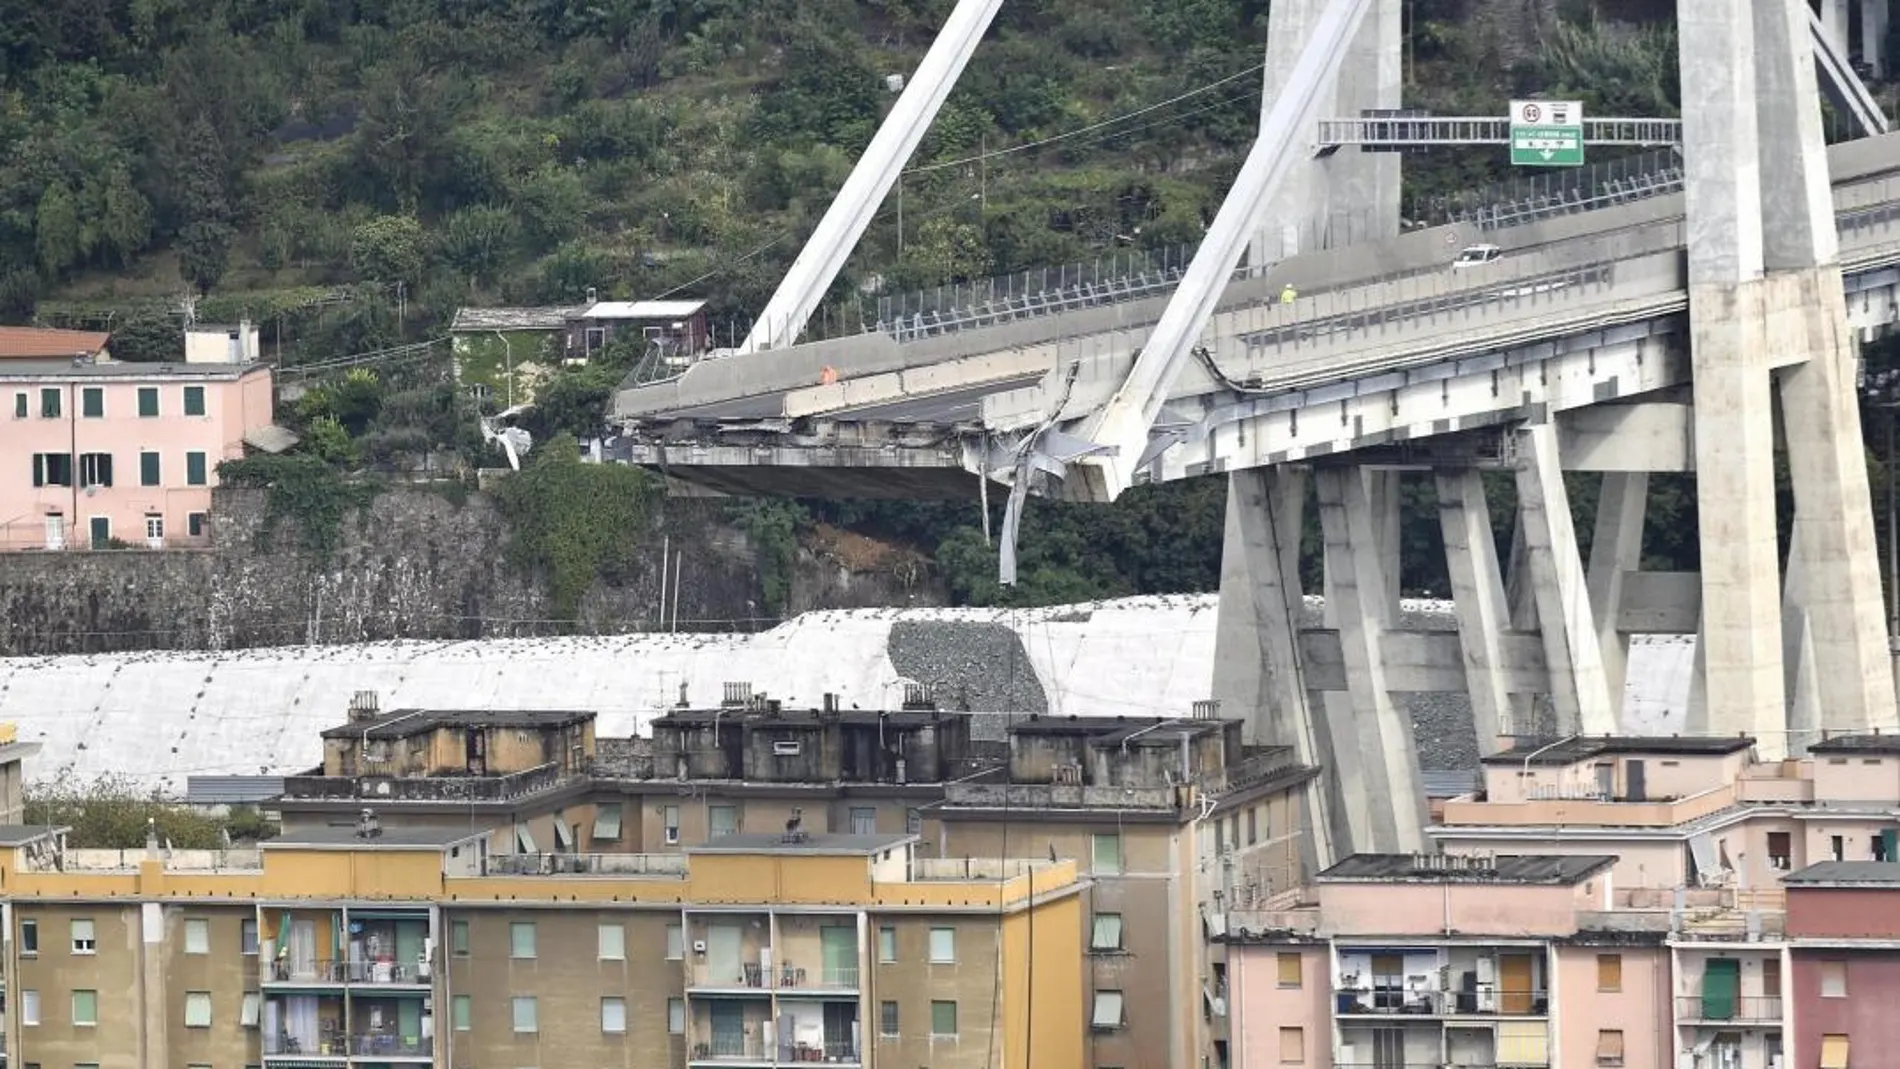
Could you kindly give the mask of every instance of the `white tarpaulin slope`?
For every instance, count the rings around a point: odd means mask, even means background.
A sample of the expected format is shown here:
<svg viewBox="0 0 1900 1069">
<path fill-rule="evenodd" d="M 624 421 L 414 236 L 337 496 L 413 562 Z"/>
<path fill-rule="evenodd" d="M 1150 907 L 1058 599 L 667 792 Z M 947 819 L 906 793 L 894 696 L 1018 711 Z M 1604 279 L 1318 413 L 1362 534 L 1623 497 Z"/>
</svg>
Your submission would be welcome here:
<svg viewBox="0 0 1900 1069">
<path fill-rule="evenodd" d="M 1015 631 L 1050 712 L 1085 715 L 1183 714 L 1210 689 L 1215 623 L 1213 595 L 1138 598 L 1037 610 L 879 609 L 811 613 L 755 635 L 649 635 L 473 641 L 423 641 L 212 652 L 155 652 L 0 659 L 0 721 L 15 722 L 22 740 L 44 744 L 31 778 L 127 776 L 149 786 L 181 790 L 186 775 L 283 773 L 310 767 L 320 759 L 319 731 L 342 722 L 354 692 L 375 691 L 383 709 L 571 708 L 598 711 L 600 735 L 628 735 L 678 698 L 682 682 L 693 705 L 716 705 L 725 682 L 744 682 L 793 706 L 816 706 L 827 691 L 860 708 L 893 707 L 901 700 L 903 682 L 887 651 L 891 625 L 899 621 L 1001 625 Z M 1658 639 L 1632 648 L 1630 728 L 1665 733 L 1680 726 L 1693 640 Z M 981 670 L 1022 672 L 1022 662 Z M 1413 605 L 1429 615 L 1437 606 Z"/>
</svg>

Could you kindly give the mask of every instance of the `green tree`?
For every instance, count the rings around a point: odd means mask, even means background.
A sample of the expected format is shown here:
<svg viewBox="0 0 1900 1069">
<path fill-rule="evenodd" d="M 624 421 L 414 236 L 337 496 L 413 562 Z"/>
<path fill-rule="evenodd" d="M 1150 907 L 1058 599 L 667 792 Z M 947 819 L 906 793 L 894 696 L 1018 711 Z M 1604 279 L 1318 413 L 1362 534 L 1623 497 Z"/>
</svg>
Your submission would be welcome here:
<svg viewBox="0 0 1900 1069">
<path fill-rule="evenodd" d="M 99 227 L 106 246 L 112 253 L 117 264 L 122 267 L 130 264 L 134 256 L 146 248 L 151 238 L 152 222 L 150 202 L 136 187 L 129 173 L 123 168 L 115 168 L 106 180 L 103 196 L 103 212 Z"/>
<path fill-rule="evenodd" d="M 575 439 L 563 434 L 536 444 L 523 470 L 501 479 L 495 488 L 496 499 L 510 525 L 509 557 L 517 566 L 546 576 L 554 617 L 569 621 L 577 620 L 582 597 L 596 581 L 623 582 L 635 572 L 638 551 L 646 544 L 652 520 L 651 510 L 664 494 L 658 480 L 638 469 L 624 466 L 582 463 Z"/>
<path fill-rule="evenodd" d="M 181 277 L 202 295 L 208 294 L 225 273 L 235 232 L 224 172 L 225 160 L 217 135 L 208 121 L 200 116 L 189 128 L 181 184 L 181 212 L 185 222 L 179 233 L 178 248 Z"/>
<path fill-rule="evenodd" d="M 87 251 L 82 246 L 82 233 L 76 202 L 71 190 L 62 182 L 56 181 L 48 186 L 39 200 L 35 214 L 35 234 L 37 253 L 42 271 L 49 276 L 58 276 L 80 261 Z"/>
<path fill-rule="evenodd" d="M 421 224 L 413 215 L 377 216 L 358 226 L 353 233 L 350 248 L 350 261 L 360 278 L 381 282 L 405 282 L 413 285 L 422 275 L 425 235 Z"/>
<path fill-rule="evenodd" d="M 182 326 L 168 315 L 158 314 L 145 314 L 129 319 L 115 329 L 110 337 L 109 348 L 114 359 L 130 362 L 154 362 L 183 360 L 184 340 Z"/>
</svg>

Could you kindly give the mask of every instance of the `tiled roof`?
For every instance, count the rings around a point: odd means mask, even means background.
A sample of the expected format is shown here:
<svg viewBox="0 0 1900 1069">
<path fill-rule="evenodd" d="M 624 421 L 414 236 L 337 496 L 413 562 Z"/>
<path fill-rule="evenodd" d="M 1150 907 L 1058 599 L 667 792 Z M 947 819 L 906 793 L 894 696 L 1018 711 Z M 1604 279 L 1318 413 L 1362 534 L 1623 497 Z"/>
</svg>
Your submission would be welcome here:
<svg viewBox="0 0 1900 1069">
<path fill-rule="evenodd" d="M 109 337 L 108 333 L 27 327 L 8 326 L 0 328 L 0 359 L 37 358 L 64 358 L 79 355 L 95 355 L 106 347 Z"/>
</svg>

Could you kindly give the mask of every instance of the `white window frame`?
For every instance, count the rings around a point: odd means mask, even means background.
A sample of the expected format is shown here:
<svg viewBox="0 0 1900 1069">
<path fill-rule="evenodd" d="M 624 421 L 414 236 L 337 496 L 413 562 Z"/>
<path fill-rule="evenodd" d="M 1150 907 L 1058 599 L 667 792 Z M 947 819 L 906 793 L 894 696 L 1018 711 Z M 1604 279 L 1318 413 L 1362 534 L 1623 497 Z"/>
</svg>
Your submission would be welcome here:
<svg viewBox="0 0 1900 1069">
<path fill-rule="evenodd" d="M 664 842 L 669 845 L 678 844 L 681 840 L 680 817 L 680 808 L 676 805 L 664 805 L 661 809 Z"/>
<path fill-rule="evenodd" d="M 96 955 L 96 924 L 91 918 L 72 919 L 69 925 L 71 953 L 75 955 Z"/>
<path fill-rule="evenodd" d="M 207 991 L 188 991 L 185 996 L 183 1021 L 186 1028 L 210 1028 L 212 1021 L 212 1005 L 211 994 Z"/>
<path fill-rule="evenodd" d="M 1095 991 L 1091 1015 L 1091 1027 L 1098 1030 L 1109 1030 L 1120 1029 L 1126 1025 L 1124 991 L 1110 989 Z"/>
<path fill-rule="evenodd" d="M 957 960 L 956 953 L 956 930 L 954 926 L 938 926 L 930 928 L 929 939 L 929 964 L 955 964 Z"/>
<path fill-rule="evenodd" d="M 75 989 L 71 992 L 70 1001 L 72 1024 L 76 1027 L 96 1027 L 98 1023 L 98 993 L 96 989 Z M 79 1011 L 79 1000 L 81 995 L 90 995 L 92 1005 L 92 1014 L 91 1019 L 81 1019 Z"/>
<path fill-rule="evenodd" d="M 897 961 L 897 943 L 896 930 L 894 926 L 885 925 L 879 927 L 877 936 L 878 960 L 881 964 L 893 963 Z"/>
<path fill-rule="evenodd" d="M 666 960 L 684 960 L 684 933 L 682 924 L 667 924 L 666 929 L 666 947 L 665 954 Z"/>
<path fill-rule="evenodd" d="M 685 1004 L 683 998 L 675 997 L 668 997 L 667 1002 L 667 1019 L 668 1033 L 672 1035 L 681 1035 L 685 1033 Z"/>
<path fill-rule="evenodd" d="M 210 942 L 209 921 L 205 918 L 185 918 L 183 922 L 184 952 L 189 955 L 208 955 L 210 951 Z"/>
<path fill-rule="evenodd" d="M 611 996 L 603 996 L 600 1005 L 600 1022 L 602 1034 L 613 1034 L 624 1035 L 627 1031 L 627 1006 L 625 997 Z"/>
<path fill-rule="evenodd" d="M 512 1031 L 516 1034 L 538 1034 L 538 1002 L 535 996 L 512 996 L 511 1003 Z M 524 1027 L 524 1009 L 526 1022 Z"/>
<path fill-rule="evenodd" d="M 41 1011 L 40 994 L 38 990 L 28 989 L 20 991 L 20 1018 L 23 1026 L 38 1026 L 41 1022 Z"/>
<path fill-rule="evenodd" d="M 1094 915 L 1091 928 L 1090 950 L 1101 952 L 1110 952 L 1124 950 L 1123 942 L 1125 929 L 1123 915 L 1116 912 L 1103 912 Z"/>
<path fill-rule="evenodd" d="M 510 925 L 510 959 L 515 960 L 532 960 L 537 957 L 538 945 L 538 935 L 535 922 L 512 921 Z M 522 947 L 522 936 L 525 931 L 526 937 L 526 952 Z"/>
<path fill-rule="evenodd" d="M 472 1030 L 472 999 L 470 995 L 452 995 L 451 1008 L 451 1031 L 467 1032 Z"/>
<path fill-rule="evenodd" d="M 259 1028 L 261 1013 L 261 992 L 248 991 L 244 993 L 241 1005 L 240 1022 L 241 1027 L 248 1028 Z"/>
<path fill-rule="evenodd" d="M 626 961 L 625 928 L 621 923 L 602 922 L 598 925 L 597 936 L 598 959 L 605 961 Z"/>
</svg>

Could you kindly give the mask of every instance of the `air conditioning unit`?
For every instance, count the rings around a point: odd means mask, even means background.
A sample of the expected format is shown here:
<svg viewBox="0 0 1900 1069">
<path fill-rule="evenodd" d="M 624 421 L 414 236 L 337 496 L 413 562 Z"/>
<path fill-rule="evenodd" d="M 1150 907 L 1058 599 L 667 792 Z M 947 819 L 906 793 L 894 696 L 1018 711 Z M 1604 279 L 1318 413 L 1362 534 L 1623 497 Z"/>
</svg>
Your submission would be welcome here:
<svg viewBox="0 0 1900 1069">
<path fill-rule="evenodd" d="M 773 743 L 773 752 L 775 756 L 798 756 L 801 752 L 801 744 L 798 740 L 791 741 L 778 741 Z"/>
<path fill-rule="evenodd" d="M 702 955 L 706 953 L 707 948 L 705 940 L 695 940 L 693 943 L 693 953 Z"/>
</svg>

